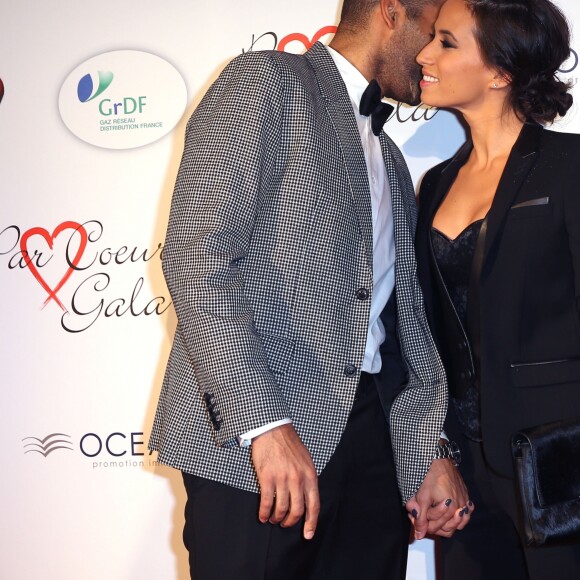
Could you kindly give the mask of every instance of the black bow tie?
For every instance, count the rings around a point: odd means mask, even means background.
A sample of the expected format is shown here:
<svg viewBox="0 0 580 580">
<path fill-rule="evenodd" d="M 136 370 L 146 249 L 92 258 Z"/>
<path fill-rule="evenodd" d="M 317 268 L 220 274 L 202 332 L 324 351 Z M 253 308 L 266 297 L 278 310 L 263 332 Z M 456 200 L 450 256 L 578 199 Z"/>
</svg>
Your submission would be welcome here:
<svg viewBox="0 0 580 580">
<path fill-rule="evenodd" d="M 373 79 L 363 93 L 361 99 L 359 110 L 361 115 L 367 116 L 371 115 L 371 125 L 374 135 L 379 136 L 386 121 L 394 108 L 392 105 L 382 102 L 382 91 L 377 81 Z"/>
</svg>

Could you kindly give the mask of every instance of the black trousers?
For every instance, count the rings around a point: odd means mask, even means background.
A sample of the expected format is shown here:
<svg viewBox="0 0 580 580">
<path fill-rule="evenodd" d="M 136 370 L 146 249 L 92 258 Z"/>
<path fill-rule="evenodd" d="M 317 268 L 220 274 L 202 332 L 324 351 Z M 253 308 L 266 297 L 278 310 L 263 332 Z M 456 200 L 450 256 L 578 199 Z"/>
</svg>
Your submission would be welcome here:
<svg viewBox="0 0 580 580">
<path fill-rule="evenodd" d="M 519 520 L 517 497 L 513 479 L 500 476 L 489 467 L 485 459 L 481 444 L 460 436 L 456 438 L 462 450 L 461 472 L 477 509 L 467 527 L 449 539 L 443 539 L 438 543 L 437 556 L 438 568 L 441 572 L 438 580 L 580 580 L 580 544 L 534 547 L 525 547 L 521 540 L 517 528 Z"/>
<path fill-rule="evenodd" d="M 183 473 L 188 498 L 185 510 L 184 542 L 189 552 L 190 571 L 192 580 L 403 580 L 405 576 L 409 533 L 409 522 L 399 496 L 388 427 L 378 393 L 376 376 L 363 374 L 357 392 L 356 399 L 345 430 L 335 453 L 319 478 L 321 510 L 317 531 L 313 540 L 307 541 L 302 538 L 302 523 L 286 530 L 277 525 L 261 524 L 257 519 L 259 495 Z"/>
</svg>

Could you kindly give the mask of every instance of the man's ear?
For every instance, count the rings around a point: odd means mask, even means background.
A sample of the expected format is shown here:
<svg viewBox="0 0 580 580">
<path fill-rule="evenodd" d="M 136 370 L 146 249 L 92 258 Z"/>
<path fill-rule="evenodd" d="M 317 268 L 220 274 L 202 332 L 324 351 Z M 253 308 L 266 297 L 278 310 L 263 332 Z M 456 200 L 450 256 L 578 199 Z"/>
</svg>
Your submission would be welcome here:
<svg viewBox="0 0 580 580">
<path fill-rule="evenodd" d="M 394 30 L 402 25 L 406 16 L 406 12 L 400 0 L 379 0 L 380 13 L 385 24 L 389 29 Z"/>
</svg>

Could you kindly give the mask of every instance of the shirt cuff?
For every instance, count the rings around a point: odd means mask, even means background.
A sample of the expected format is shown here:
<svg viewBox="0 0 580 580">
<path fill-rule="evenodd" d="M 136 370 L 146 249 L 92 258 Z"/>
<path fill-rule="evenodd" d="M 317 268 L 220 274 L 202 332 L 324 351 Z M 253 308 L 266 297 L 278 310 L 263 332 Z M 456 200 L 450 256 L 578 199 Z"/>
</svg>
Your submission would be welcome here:
<svg viewBox="0 0 580 580">
<path fill-rule="evenodd" d="M 251 445 L 252 439 L 277 427 L 287 424 L 291 424 L 292 420 L 289 418 L 285 418 L 262 426 L 247 432 L 237 437 L 240 447 L 247 447 Z"/>
</svg>

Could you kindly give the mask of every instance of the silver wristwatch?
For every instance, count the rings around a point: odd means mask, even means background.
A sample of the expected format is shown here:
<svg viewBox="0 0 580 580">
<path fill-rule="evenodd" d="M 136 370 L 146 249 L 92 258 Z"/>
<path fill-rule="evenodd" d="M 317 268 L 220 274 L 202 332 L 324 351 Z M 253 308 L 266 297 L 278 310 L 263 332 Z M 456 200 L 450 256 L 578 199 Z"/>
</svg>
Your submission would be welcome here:
<svg viewBox="0 0 580 580">
<path fill-rule="evenodd" d="M 461 453 L 456 443 L 452 441 L 448 441 L 447 443 L 437 445 L 435 452 L 434 459 L 450 459 L 456 467 L 461 463 Z"/>
</svg>

